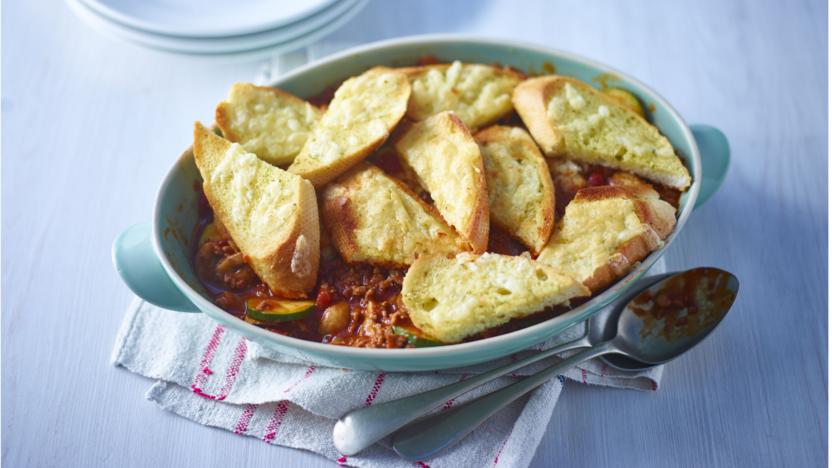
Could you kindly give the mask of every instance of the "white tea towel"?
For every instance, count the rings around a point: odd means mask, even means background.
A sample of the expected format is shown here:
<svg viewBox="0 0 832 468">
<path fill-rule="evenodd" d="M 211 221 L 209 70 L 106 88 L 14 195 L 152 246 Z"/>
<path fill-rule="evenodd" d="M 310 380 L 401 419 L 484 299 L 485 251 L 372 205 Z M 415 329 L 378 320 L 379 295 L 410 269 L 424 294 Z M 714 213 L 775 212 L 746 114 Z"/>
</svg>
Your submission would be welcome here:
<svg viewBox="0 0 832 468">
<path fill-rule="evenodd" d="M 237 434 L 258 437 L 267 443 L 309 450 L 342 464 L 372 467 L 414 466 L 400 458 L 382 443 L 356 456 L 344 457 L 336 451 L 331 441 L 331 432 L 336 418 L 351 408 L 371 405 L 451 383 L 506 362 L 505 360 L 459 369 L 413 374 L 357 371 L 325 367 L 301 362 L 258 345 L 217 324 L 204 315 L 171 312 L 136 299 L 129 308 L 116 341 L 112 359 L 114 364 L 157 381 L 146 396 L 165 409 L 202 424 L 223 428 Z M 505 466 L 524 467 L 528 465 L 546 428 L 566 379 L 589 384 L 643 390 L 657 390 L 662 371 L 661 366 L 635 375 L 608 368 L 599 361 L 591 361 L 566 372 L 500 412 L 455 447 L 421 463 L 434 467 L 483 466 Z M 515 377 L 508 376 L 446 403 L 442 410 L 512 382 Z M 541 348 L 547 348 L 580 337 L 584 326 L 578 325 L 545 343 Z M 515 375 L 525 375 L 552 364 L 556 358 L 551 358 L 518 371 Z M 664 272 L 664 262 L 659 262 L 651 273 Z M 524 352 L 505 359 L 516 359 L 528 353 Z"/>
</svg>

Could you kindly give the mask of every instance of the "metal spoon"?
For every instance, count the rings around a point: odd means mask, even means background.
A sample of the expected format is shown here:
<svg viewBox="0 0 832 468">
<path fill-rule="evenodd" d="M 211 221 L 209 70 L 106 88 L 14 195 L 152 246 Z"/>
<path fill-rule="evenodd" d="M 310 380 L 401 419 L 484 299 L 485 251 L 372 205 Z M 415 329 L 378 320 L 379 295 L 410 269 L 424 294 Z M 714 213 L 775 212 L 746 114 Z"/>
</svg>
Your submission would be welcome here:
<svg viewBox="0 0 832 468">
<path fill-rule="evenodd" d="M 615 336 L 615 326 L 619 312 L 636 294 L 671 274 L 664 274 L 637 280 L 632 287 L 633 293 L 625 296 L 608 305 L 585 322 L 586 330 L 584 336 L 576 340 L 518 360 L 482 374 L 476 375 L 463 381 L 429 391 L 351 411 L 342 416 L 335 425 L 333 431 L 334 446 L 344 455 L 353 455 L 370 446 L 399 429 L 421 417 L 453 398 L 515 370 L 551 356 L 570 350 L 589 347 Z M 620 360 L 615 361 L 614 367 L 627 370 L 643 369 L 653 365 L 636 361 L 619 355 Z"/>
<path fill-rule="evenodd" d="M 622 311 L 617 321 L 617 333 L 614 338 L 597 344 L 529 377 L 446 412 L 432 415 L 402 429 L 393 436 L 393 448 L 403 458 L 411 460 L 423 460 L 454 444 L 499 410 L 561 372 L 586 360 L 609 353 L 623 354 L 645 363 L 656 365 L 670 361 L 692 348 L 713 331 L 730 309 L 739 288 L 738 280 L 733 274 L 714 268 L 697 268 L 661 280 L 633 298 Z"/>
<path fill-rule="evenodd" d="M 588 321 L 586 336 L 590 347 L 616 337 L 618 320 L 623 310 L 630 301 L 642 292 L 659 281 L 674 275 L 680 275 L 681 271 L 672 273 L 665 273 L 641 279 L 635 282 L 630 293 L 618 299 L 610 306 L 606 307 L 591 317 Z M 622 354 L 612 353 L 598 357 L 609 366 L 620 370 L 633 372 L 648 369 L 657 365 L 642 362 Z"/>
</svg>

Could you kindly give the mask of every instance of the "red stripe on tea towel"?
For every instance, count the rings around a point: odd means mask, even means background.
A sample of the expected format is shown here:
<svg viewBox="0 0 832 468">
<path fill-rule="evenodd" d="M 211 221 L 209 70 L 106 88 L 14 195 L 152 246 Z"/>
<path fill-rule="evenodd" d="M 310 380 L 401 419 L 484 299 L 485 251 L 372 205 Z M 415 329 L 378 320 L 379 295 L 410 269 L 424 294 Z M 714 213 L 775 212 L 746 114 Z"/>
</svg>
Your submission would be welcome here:
<svg viewBox="0 0 832 468">
<path fill-rule="evenodd" d="M 313 374 L 316 369 L 316 366 L 309 366 L 306 370 L 305 375 L 300 378 L 291 384 L 283 390 L 283 393 L 287 393 L 294 388 L 303 381 L 308 378 Z"/>
<path fill-rule="evenodd" d="M 380 372 L 376 378 L 372 388 L 366 398 L 364 406 L 366 407 L 371 406 L 373 402 L 377 396 L 383 384 L 385 376 L 385 372 Z"/>
<path fill-rule="evenodd" d="M 271 443 L 274 441 L 277 432 L 283 421 L 288 409 L 286 402 L 280 401 L 277 405 L 273 414 L 266 427 L 263 439 L 266 443 Z"/>
<path fill-rule="evenodd" d="M 234 433 L 239 435 L 244 433 L 248 431 L 248 426 L 254 414 L 257 407 L 253 404 L 246 404 L 243 412 L 239 418 L 236 424 L 234 429 Z"/>
<path fill-rule="evenodd" d="M 247 342 L 245 338 L 240 338 L 236 348 L 231 362 L 227 370 L 226 369 L 225 381 L 218 394 L 215 398 L 220 401 L 224 400 L 228 395 L 235 382 L 239 372 L 240 367 L 247 353 Z"/>
<path fill-rule="evenodd" d="M 191 387 L 192 391 L 198 395 L 208 398 L 211 396 L 205 394 L 202 390 L 207 378 L 214 373 L 209 367 L 213 360 L 217 349 L 220 343 L 225 330 L 221 325 L 216 326 L 210 339 L 204 351 L 199 364 L 198 370 L 193 380 Z"/>
<path fill-rule="evenodd" d="M 505 446 L 509 436 L 507 435 L 502 442 L 499 447 L 494 458 L 492 466 L 496 466 L 499 462 L 499 458 Z"/>
<path fill-rule="evenodd" d="M 198 373 L 191 387 L 193 392 L 204 398 L 213 399 L 220 401 L 224 400 L 228 395 L 236 380 L 241 365 L 247 353 L 247 342 L 244 338 L 240 338 L 234 352 L 231 362 L 226 370 L 224 382 L 217 395 L 212 395 L 205 392 L 202 387 L 208 375 L 213 374 L 213 372 L 208 373 L 204 372 Z"/>
</svg>

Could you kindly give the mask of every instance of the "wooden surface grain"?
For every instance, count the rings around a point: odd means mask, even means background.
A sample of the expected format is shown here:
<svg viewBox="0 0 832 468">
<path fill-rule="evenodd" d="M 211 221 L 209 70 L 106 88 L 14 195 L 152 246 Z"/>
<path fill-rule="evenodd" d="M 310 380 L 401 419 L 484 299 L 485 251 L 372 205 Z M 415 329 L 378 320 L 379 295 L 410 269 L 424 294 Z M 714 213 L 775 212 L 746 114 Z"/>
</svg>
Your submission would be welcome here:
<svg viewBox="0 0 832 468">
<path fill-rule="evenodd" d="M 569 385 L 556 410 L 532 466 L 822 466 L 827 454 L 827 4 L 822 1 L 612 1 L 594 2 L 435 1 L 375 2 L 328 40 L 358 43 L 408 34 L 456 32 L 524 40 L 574 52 L 609 64 L 640 78 L 668 98 L 689 122 L 714 124 L 728 134 L 734 161 L 721 191 L 692 217 L 667 256 L 670 269 L 706 265 L 725 267 L 739 276 L 742 289 L 732 314 L 707 342 L 667 368 L 662 389 L 653 394 Z M 150 382 L 108 365 L 112 341 L 130 296 L 110 265 L 110 243 L 117 233 L 130 224 L 149 219 L 155 191 L 175 157 L 189 144 L 193 120 L 210 121 L 213 107 L 233 81 L 249 80 L 263 64 L 195 62 L 138 48 L 99 35 L 76 19 L 62 2 L 4 2 L 2 22 L 2 460 L 5 466 L 247 466 L 330 466 L 329 460 L 203 427 L 164 412 L 142 398 Z"/>
</svg>

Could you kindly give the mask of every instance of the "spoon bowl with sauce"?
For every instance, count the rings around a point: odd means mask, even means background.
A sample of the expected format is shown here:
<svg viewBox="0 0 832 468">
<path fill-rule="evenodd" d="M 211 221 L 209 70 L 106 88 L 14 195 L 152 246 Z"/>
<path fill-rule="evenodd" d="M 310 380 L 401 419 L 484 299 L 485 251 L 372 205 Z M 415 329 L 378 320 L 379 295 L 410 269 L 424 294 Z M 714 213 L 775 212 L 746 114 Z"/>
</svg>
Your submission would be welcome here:
<svg viewBox="0 0 832 468">
<path fill-rule="evenodd" d="M 698 268 L 668 278 L 643 291 L 630 301 L 620 315 L 618 325 L 618 345 L 628 355 L 648 364 L 655 365 L 662 364 L 677 357 L 693 347 L 712 332 L 725 316 L 735 300 L 739 285 L 737 278 L 728 272 L 714 268 Z"/>
</svg>

